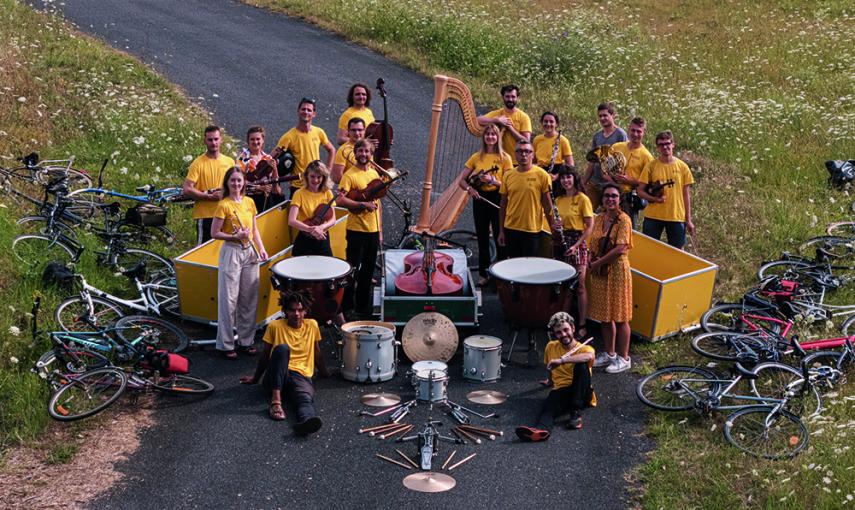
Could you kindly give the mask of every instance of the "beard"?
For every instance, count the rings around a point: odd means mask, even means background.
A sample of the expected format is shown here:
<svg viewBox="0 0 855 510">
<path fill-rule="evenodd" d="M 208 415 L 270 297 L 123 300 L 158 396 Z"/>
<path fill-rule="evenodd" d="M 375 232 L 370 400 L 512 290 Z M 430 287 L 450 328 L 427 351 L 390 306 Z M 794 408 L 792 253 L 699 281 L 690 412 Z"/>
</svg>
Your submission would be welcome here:
<svg viewBox="0 0 855 510">
<path fill-rule="evenodd" d="M 505 107 L 509 110 L 513 110 L 516 106 L 517 105 L 517 101 L 513 101 L 505 100 L 504 103 Z"/>
</svg>

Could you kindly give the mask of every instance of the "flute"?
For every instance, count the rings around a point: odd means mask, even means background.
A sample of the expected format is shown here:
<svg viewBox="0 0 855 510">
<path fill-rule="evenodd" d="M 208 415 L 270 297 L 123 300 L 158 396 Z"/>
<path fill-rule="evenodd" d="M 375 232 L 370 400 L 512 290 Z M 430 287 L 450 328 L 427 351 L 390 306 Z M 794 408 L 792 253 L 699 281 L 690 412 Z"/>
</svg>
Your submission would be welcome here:
<svg viewBox="0 0 855 510">
<path fill-rule="evenodd" d="M 256 256 L 260 264 L 261 260 L 261 256 L 259 251 L 252 240 L 251 236 L 246 239 L 241 239 L 240 243 L 243 248 L 251 247 Z M 235 230 L 235 235 L 238 230 L 242 230 L 245 229 L 240 220 L 239 216 L 235 213 L 232 217 L 232 226 Z"/>
<path fill-rule="evenodd" d="M 553 221 L 559 223 L 558 233 L 558 237 L 563 248 L 562 256 L 569 248 L 564 234 L 561 218 L 557 207 L 554 186 L 550 186 L 550 193 L 552 201 L 552 205 Z M 561 130 L 558 129 L 551 157 L 550 163 L 547 172 L 551 174 L 554 167 L 560 144 Z"/>
</svg>

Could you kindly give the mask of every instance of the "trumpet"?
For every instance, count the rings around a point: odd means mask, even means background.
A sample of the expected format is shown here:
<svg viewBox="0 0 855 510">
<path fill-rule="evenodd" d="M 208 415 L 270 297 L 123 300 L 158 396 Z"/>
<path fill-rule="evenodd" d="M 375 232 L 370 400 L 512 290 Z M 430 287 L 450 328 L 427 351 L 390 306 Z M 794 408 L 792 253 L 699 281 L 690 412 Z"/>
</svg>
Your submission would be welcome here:
<svg viewBox="0 0 855 510">
<path fill-rule="evenodd" d="M 244 239 L 240 239 L 241 246 L 245 249 L 251 247 L 256 256 L 258 261 L 261 262 L 261 258 L 260 253 L 258 249 L 255 245 L 251 237 Z M 231 217 L 232 223 L 232 227 L 235 231 L 236 234 L 238 230 L 245 229 L 237 214 L 235 214 Z"/>
</svg>

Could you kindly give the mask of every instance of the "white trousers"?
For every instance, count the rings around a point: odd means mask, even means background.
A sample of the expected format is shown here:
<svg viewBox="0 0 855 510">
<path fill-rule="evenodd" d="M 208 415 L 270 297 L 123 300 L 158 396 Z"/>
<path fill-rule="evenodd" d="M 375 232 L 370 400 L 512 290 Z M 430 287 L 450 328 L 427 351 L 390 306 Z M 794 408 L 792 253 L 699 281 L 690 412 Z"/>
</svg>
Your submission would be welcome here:
<svg viewBox="0 0 855 510">
<path fill-rule="evenodd" d="M 235 350 L 234 328 L 237 332 L 237 342 L 239 346 L 249 346 L 254 344 L 255 322 L 258 298 L 259 270 L 258 260 L 251 248 L 243 249 L 238 243 L 224 242 L 219 254 L 218 273 L 218 310 L 217 349 L 226 351 Z"/>
</svg>

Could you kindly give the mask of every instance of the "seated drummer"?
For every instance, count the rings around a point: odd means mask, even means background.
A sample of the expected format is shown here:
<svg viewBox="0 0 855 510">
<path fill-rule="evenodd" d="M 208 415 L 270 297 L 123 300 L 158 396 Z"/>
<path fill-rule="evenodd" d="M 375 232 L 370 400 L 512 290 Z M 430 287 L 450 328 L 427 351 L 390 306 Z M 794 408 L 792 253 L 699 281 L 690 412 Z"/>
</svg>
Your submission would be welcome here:
<svg viewBox="0 0 855 510">
<path fill-rule="evenodd" d="M 304 318 L 312 304 L 312 299 L 308 291 L 295 291 L 281 294 L 279 302 L 286 319 L 275 320 L 269 324 L 263 337 L 264 351 L 260 358 L 254 375 L 239 377 L 240 384 L 254 385 L 261 380 L 264 390 L 271 395 L 268 410 L 271 419 L 280 421 L 286 418 L 282 403 L 282 395 L 283 389 L 289 401 L 296 407 L 297 421 L 294 427 L 296 434 L 303 436 L 316 432 L 322 427 L 322 421 L 316 414 L 314 406 L 314 388 L 311 380 L 316 366 L 321 377 L 328 377 L 328 373 L 319 344 L 321 336 L 317 321 Z"/>
<path fill-rule="evenodd" d="M 520 440 L 527 442 L 545 441 L 549 438 L 552 425 L 566 416 L 569 420 L 566 425 L 568 429 L 580 429 L 582 425 L 581 411 L 586 408 L 596 406 L 596 396 L 591 385 L 591 373 L 595 352 L 592 346 L 580 344 L 574 337 L 574 318 L 566 312 L 558 312 L 549 319 L 548 328 L 555 340 L 549 341 L 544 352 L 544 361 L 550 373 L 549 378 L 553 387 L 543 403 L 533 426 L 521 426 L 516 428 L 516 433 Z"/>
</svg>

